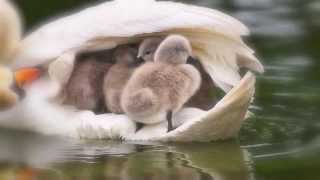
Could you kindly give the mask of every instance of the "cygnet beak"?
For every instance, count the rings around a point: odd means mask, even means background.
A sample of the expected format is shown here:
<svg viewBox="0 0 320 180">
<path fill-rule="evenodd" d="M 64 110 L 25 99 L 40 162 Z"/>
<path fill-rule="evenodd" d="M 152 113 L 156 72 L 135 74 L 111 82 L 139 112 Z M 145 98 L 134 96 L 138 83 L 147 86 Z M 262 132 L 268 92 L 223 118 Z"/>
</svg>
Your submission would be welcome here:
<svg viewBox="0 0 320 180">
<path fill-rule="evenodd" d="M 138 65 L 144 63 L 144 59 L 142 57 L 138 57 L 136 63 Z"/>
<path fill-rule="evenodd" d="M 189 56 L 187 60 L 187 64 L 193 64 L 197 61 L 196 58 L 192 57 L 194 56 Z"/>
</svg>

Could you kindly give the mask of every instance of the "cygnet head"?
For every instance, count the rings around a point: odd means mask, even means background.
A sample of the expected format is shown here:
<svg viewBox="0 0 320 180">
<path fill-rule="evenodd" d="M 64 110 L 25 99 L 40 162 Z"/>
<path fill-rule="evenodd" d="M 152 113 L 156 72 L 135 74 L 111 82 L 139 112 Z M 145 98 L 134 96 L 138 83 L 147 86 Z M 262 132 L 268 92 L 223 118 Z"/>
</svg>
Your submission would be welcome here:
<svg viewBox="0 0 320 180">
<path fill-rule="evenodd" d="M 117 47 L 114 53 L 114 58 L 117 64 L 123 64 L 131 66 L 135 66 L 139 64 L 140 63 L 137 58 L 137 53 L 138 53 L 136 48 L 126 45 L 121 46 Z"/>
<path fill-rule="evenodd" d="M 162 41 L 163 39 L 159 37 L 149 37 L 151 38 L 147 38 L 142 41 L 139 47 L 138 58 L 140 58 L 147 62 L 151 62 L 154 61 L 154 54 L 157 49 L 159 45 Z"/>
<path fill-rule="evenodd" d="M 188 39 L 183 36 L 179 35 L 170 35 L 161 43 L 155 53 L 154 61 L 157 62 L 167 63 L 172 64 L 181 64 L 186 63 L 189 56 L 191 56 L 192 52 L 192 48 L 190 43 Z"/>
</svg>

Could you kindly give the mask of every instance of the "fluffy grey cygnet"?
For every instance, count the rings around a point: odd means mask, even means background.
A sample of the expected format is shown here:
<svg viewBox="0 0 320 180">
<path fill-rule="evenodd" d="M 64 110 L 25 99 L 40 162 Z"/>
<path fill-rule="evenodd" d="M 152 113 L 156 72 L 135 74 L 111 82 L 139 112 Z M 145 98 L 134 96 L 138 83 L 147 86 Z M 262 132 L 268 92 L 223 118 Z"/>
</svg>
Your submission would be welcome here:
<svg viewBox="0 0 320 180">
<path fill-rule="evenodd" d="M 188 57 L 187 64 L 191 64 L 192 65 L 200 72 L 202 79 L 202 81 L 199 89 L 193 97 L 189 99 L 187 103 L 184 105 L 187 107 L 194 107 L 199 108 L 204 110 L 208 110 L 212 108 L 217 102 L 216 94 L 217 90 L 210 76 L 205 70 L 203 66 L 199 60 L 192 57 Z M 154 54 L 156 50 L 159 45 L 163 40 L 163 38 L 159 37 L 151 37 L 143 40 L 139 48 L 139 55 L 138 57 L 148 62 L 152 62 L 154 59 Z"/>
<path fill-rule="evenodd" d="M 105 104 L 110 112 L 119 114 L 123 112 L 120 101 L 121 96 L 124 88 L 132 74 L 135 69 L 142 63 L 137 57 L 137 48 L 128 46 L 129 45 L 124 45 L 119 47 L 115 50 L 114 57 L 116 64 L 114 64 L 106 74 L 104 78 L 103 88 Z"/>
<path fill-rule="evenodd" d="M 189 41 L 185 37 L 178 35 L 170 35 L 160 44 L 154 55 L 154 62 L 148 62 L 138 68 L 133 74 L 124 90 L 121 101 L 124 112 L 132 119 L 141 123 L 148 124 L 157 123 L 167 119 L 168 123 L 168 132 L 172 130 L 172 114 L 180 110 L 190 97 L 192 97 L 199 88 L 201 81 L 201 76 L 198 70 L 194 67 L 192 65 L 186 64 L 188 57 L 192 54 L 192 49 Z"/>
<path fill-rule="evenodd" d="M 151 38 L 147 38 L 142 41 L 139 47 L 138 56 L 138 58 L 140 58 L 147 62 L 153 62 L 154 60 L 154 55 L 159 45 L 163 40 L 163 38 L 157 37 L 149 37 Z"/>
<path fill-rule="evenodd" d="M 102 61 L 92 57 L 84 58 L 86 59 L 82 59 L 76 63 L 72 74 L 67 85 L 66 86 L 63 93 L 65 98 L 64 103 L 67 104 L 72 105 L 81 110 L 91 110 L 96 112 L 100 111 L 101 103 L 102 103 L 101 99 L 103 99 L 102 87 L 103 77 L 104 75 L 112 65 L 112 63 Z"/>
</svg>

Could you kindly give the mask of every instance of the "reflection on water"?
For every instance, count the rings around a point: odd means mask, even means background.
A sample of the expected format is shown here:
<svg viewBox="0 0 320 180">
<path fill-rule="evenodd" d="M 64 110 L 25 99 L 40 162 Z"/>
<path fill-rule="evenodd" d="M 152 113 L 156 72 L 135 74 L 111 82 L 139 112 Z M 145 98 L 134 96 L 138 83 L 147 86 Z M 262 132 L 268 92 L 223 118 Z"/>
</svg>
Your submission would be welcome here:
<svg viewBox="0 0 320 180">
<path fill-rule="evenodd" d="M 43 179 L 57 179 L 58 176 L 64 179 L 134 179 L 170 179 L 174 180 L 179 179 L 201 180 L 222 179 L 234 179 L 245 180 L 250 179 L 250 175 L 248 159 L 246 151 L 241 149 L 239 144 L 233 141 L 220 143 L 209 143 L 165 145 L 161 144 L 148 144 L 93 141 L 78 141 L 42 136 L 21 132 L 6 131 L 4 129 L 0 134 L 0 153 L 0 179 L 7 179 L 21 177 L 32 179 L 36 178 Z"/>
<path fill-rule="evenodd" d="M 249 180 L 260 179 L 261 176 L 277 179 L 279 175 L 288 179 L 295 177 L 313 178 L 317 176 L 317 169 L 320 164 L 320 143 L 318 139 L 306 146 L 302 147 L 291 144 L 261 144 L 241 146 L 235 141 L 211 143 L 169 144 L 163 144 L 155 143 L 151 144 L 115 142 L 91 141 L 68 139 L 35 135 L 30 133 L 2 130 L 0 134 L 0 179 L 119 179 L 138 180 L 143 179 L 202 180 Z"/>
<path fill-rule="evenodd" d="M 317 170 L 320 166 L 320 113 L 319 109 L 320 103 L 320 50 L 320 2 L 316 0 L 296 1 L 282 0 L 180 0 L 179 1 L 216 8 L 237 17 L 250 27 L 253 35 L 245 40 L 256 49 L 258 55 L 266 67 L 266 73 L 262 76 L 258 76 L 257 95 L 254 103 L 250 109 L 257 115 L 247 121 L 239 136 L 240 142 L 227 142 L 196 144 L 149 144 L 109 142 L 87 142 L 44 137 L 28 134 L 20 134 L 1 130 L 0 139 L 0 179 L 25 178 L 39 177 L 38 179 L 163 179 L 209 179 L 222 180 L 270 179 L 274 180 L 315 179 L 320 179 L 320 174 Z M 20 5 L 29 30 L 43 20 L 71 9 L 76 9 L 94 1 L 82 0 L 57 0 L 47 1 L 44 5 L 35 0 L 14 0 Z"/>
</svg>

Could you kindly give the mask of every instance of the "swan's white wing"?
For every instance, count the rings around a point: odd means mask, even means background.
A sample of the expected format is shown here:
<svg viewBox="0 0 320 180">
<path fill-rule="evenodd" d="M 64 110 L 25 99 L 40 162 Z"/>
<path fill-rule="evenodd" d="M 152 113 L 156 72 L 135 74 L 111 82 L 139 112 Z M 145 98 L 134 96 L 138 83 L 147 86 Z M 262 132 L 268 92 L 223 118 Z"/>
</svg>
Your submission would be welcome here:
<svg viewBox="0 0 320 180">
<path fill-rule="evenodd" d="M 186 36 L 192 43 L 194 54 L 200 60 L 204 67 L 211 77 L 217 86 L 227 92 L 233 87 L 238 84 L 241 78 L 239 71 L 240 68 L 247 68 L 253 71 L 261 73 L 265 70 L 262 65 L 257 59 L 254 55 L 254 51 L 247 46 L 241 41 L 236 41 L 221 35 L 204 31 L 200 33 L 194 30 L 181 30 L 180 33 Z"/>
<path fill-rule="evenodd" d="M 56 20 L 40 28 L 26 37 L 21 46 L 13 67 L 30 66 L 45 63 L 59 56 L 64 52 L 78 49 L 83 47 L 94 41 L 103 42 L 109 47 L 113 47 L 118 43 L 115 39 L 109 37 L 131 37 L 137 35 L 166 31 L 168 33 L 183 33 L 185 29 L 194 38 L 191 41 L 198 39 L 202 44 L 200 51 L 197 52 L 199 57 L 203 58 L 202 62 L 210 72 L 217 85 L 227 91 L 240 80 L 238 72 L 239 65 L 250 68 L 256 71 L 262 72 L 263 68 L 253 55 L 253 51 L 244 44 L 241 39 L 241 35 L 246 35 L 250 32 L 241 22 L 225 14 L 215 10 L 172 2 L 158 2 L 151 0 L 117 0 L 119 1 L 107 2 L 102 4 L 85 10 L 73 15 Z M 236 56 L 241 56 L 241 62 L 236 61 Z"/>
<path fill-rule="evenodd" d="M 20 21 L 19 16 L 14 8 L 9 1 L 5 0 L 0 0 L 0 53 L 0 61 L 1 63 L 5 62 L 9 62 L 8 61 L 15 50 L 21 37 L 21 25 Z"/>
</svg>

